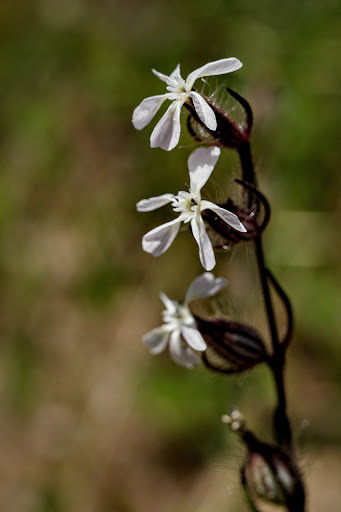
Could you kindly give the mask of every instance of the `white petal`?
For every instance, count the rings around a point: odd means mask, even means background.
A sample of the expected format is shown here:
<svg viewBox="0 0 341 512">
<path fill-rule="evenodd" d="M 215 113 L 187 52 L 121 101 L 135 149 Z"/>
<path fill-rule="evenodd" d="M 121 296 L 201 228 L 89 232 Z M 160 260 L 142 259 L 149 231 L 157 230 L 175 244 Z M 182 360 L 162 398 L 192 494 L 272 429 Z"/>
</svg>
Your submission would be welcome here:
<svg viewBox="0 0 341 512">
<path fill-rule="evenodd" d="M 152 230 L 145 235 L 142 240 L 142 244 L 143 250 L 153 255 L 154 256 L 158 256 L 164 253 L 170 246 L 178 233 L 180 226 L 181 222 L 179 219 L 175 219 Z"/>
<path fill-rule="evenodd" d="M 238 231 L 242 232 L 246 232 L 247 230 L 239 220 L 238 216 L 227 210 L 218 206 L 213 203 L 209 201 L 203 200 L 201 203 L 201 212 L 205 209 L 209 209 L 213 211 L 228 224 Z"/>
<path fill-rule="evenodd" d="M 168 312 L 172 314 L 176 312 L 176 307 L 177 303 L 168 298 L 168 297 L 164 292 L 160 292 L 159 296 L 168 311 Z"/>
<path fill-rule="evenodd" d="M 188 165 L 190 176 L 190 187 L 191 191 L 195 194 L 199 194 L 200 190 L 205 184 L 213 171 L 214 167 L 218 160 L 220 155 L 220 148 L 213 146 L 208 148 L 199 148 L 192 152 L 188 159 Z"/>
<path fill-rule="evenodd" d="M 196 354 L 192 352 L 192 350 L 188 347 L 185 344 L 181 339 L 180 333 L 178 330 L 172 332 L 170 338 L 169 344 L 169 348 L 171 356 L 175 362 L 187 368 L 191 368 L 195 365 L 199 364 L 200 361 Z"/>
<path fill-rule="evenodd" d="M 151 135 L 150 139 L 152 148 L 159 147 L 167 151 L 169 151 L 177 145 L 179 141 L 181 128 L 180 119 L 180 113 L 183 102 L 179 101 L 174 101 L 170 106 L 164 115 L 160 120 L 154 129 Z"/>
<path fill-rule="evenodd" d="M 242 63 L 236 58 L 224 58 L 207 64 L 195 70 L 187 77 L 186 82 L 187 86 L 191 89 L 195 81 L 196 80 L 201 77 L 208 76 L 226 74 L 237 70 L 242 67 Z"/>
<path fill-rule="evenodd" d="M 147 199 L 144 199 L 138 202 L 136 206 L 137 207 L 137 211 L 141 212 L 145 212 L 152 211 L 163 206 L 167 204 L 173 200 L 174 196 L 173 194 L 165 194 L 158 196 Z"/>
<path fill-rule="evenodd" d="M 143 336 L 142 341 L 148 346 L 149 350 L 152 354 L 158 354 L 164 351 L 167 346 L 168 341 L 169 337 L 169 333 L 165 331 L 162 327 L 158 327 L 149 332 Z"/>
<path fill-rule="evenodd" d="M 207 346 L 202 336 L 198 330 L 198 329 L 189 326 L 183 325 L 181 329 L 181 332 L 185 340 L 191 348 L 198 351 L 202 351 L 206 350 Z"/>
<path fill-rule="evenodd" d="M 170 77 L 162 73 L 161 73 L 154 69 L 152 69 L 153 74 L 159 78 L 161 80 L 166 83 L 168 83 Z"/>
<path fill-rule="evenodd" d="M 155 115 L 163 103 L 169 96 L 165 94 L 163 95 L 159 95 L 146 98 L 136 107 L 133 113 L 132 120 L 133 125 L 136 129 L 141 130 L 148 125 Z"/>
<path fill-rule="evenodd" d="M 204 223 L 200 215 L 199 217 L 191 220 L 191 226 L 193 235 L 198 244 L 199 248 L 199 254 L 201 263 L 206 270 L 212 270 L 215 265 L 215 258 L 213 248 L 210 240 L 206 232 Z"/>
<path fill-rule="evenodd" d="M 196 278 L 195 278 L 189 287 L 186 294 L 185 301 L 185 305 L 190 301 L 208 297 L 215 295 L 225 287 L 227 283 L 226 279 L 222 277 L 215 278 L 213 273 L 206 272 Z"/>
<path fill-rule="evenodd" d="M 180 71 L 180 65 L 179 63 L 171 74 L 170 77 L 171 79 L 175 79 L 177 81 L 183 81 Z"/>
<path fill-rule="evenodd" d="M 190 96 L 197 114 L 201 121 L 211 130 L 215 131 L 217 128 L 217 123 L 215 114 L 213 110 L 206 101 L 199 93 L 195 92 L 190 92 Z"/>
</svg>

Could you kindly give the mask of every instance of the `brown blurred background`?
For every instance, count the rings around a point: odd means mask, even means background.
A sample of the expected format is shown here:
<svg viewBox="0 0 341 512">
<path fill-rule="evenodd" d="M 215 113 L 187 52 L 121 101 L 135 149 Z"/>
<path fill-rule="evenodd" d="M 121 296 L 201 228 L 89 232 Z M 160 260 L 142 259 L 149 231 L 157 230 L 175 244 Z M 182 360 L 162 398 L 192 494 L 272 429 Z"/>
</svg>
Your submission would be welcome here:
<svg viewBox="0 0 341 512">
<path fill-rule="evenodd" d="M 268 261 L 292 299 L 296 314 L 296 333 L 287 368 L 290 411 L 296 431 L 301 463 L 309 491 L 309 512 L 341 511 L 341 407 L 340 186 L 339 152 L 340 14 L 337 0 L 272 1 L 176 0 L 169 1 L 55 0 L 16 0 L 0 4 L 0 158 L 1 294 L 0 403 L 0 509 L 5 512 L 175 512 L 247 511 L 238 484 L 238 469 L 243 460 L 243 449 L 220 422 L 220 416 L 232 406 L 241 408 L 253 429 L 265 439 L 271 440 L 270 413 L 274 398 L 270 377 L 263 367 L 243 377 L 224 379 L 200 369 L 189 371 L 178 367 L 165 356 L 151 357 L 140 341 L 143 334 L 161 323 L 160 289 L 180 300 L 191 280 L 201 272 L 196 246 L 188 233 L 181 234 L 163 257 L 155 259 L 141 251 L 141 235 L 170 218 L 165 210 L 138 215 L 134 204 L 142 198 L 183 189 L 187 158 L 196 145 L 184 128 L 179 147 L 170 153 L 149 147 L 149 136 L 156 121 L 140 133 L 131 126 L 131 112 L 144 97 L 164 93 L 164 85 L 149 71 L 153 67 L 168 75 L 180 61 L 183 75 L 210 61 L 235 55 L 245 64 L 241 70 L 225 77 L 209 79 L 212 89 L 225 82 L 249 100 L 254 110 L 253 150 L 261 186 L 273 206 L 273 215 L 265 240 Z M 230 255 L 218 255 L 214 274 L 227 276 L 230 283 L 217 302 L 203 308 L 225 307 L 231 316 L 266 332 L 251 249 L 242 246 Z M 240 168 L 236 156 L 226 152 L 219 161 L 208 190 L 212 200 L 227 198 Z"/>
</svg>

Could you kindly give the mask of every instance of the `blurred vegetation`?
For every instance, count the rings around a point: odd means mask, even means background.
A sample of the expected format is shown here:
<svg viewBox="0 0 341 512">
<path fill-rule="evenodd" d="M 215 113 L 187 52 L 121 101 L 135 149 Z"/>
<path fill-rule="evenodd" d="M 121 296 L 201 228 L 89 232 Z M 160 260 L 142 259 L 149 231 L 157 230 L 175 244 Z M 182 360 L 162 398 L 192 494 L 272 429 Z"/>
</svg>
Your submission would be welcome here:
<svg viewBox="0 0 341 512">
<path fill-rule="evenodd" d="M 141 235 L 166 219 L 162 210 L 146 216 L 135 212 L 135 202 L 144 197 L 182 190 L 188 155 L 197 145 L 183 129 L 180 146 L 170 153 L 148 147 L 153 122 L 142 132 L 133 131 L 130 114 L 143 97 L 163 93 L 163 86 L 150 71 L 153 67 L 168 75 L 180 61 L 184 76 L 204 63 L 235 55 L 245 64 L 241 70 L 226 77 L 209 79 L 212 89 L 224 82 L 248 98 L 254 110 L 253 149 L 261 184 L 273 207 L 273 217 L 265 239 L 268 259 L 292 299 L 296 314 L 296 334 L 288 365 L 289 402 L 297 431 L 310 497 L 310 512 L 338 512 L 341 498 L 337 477 L 341 469 L 341 329 L 340 212 L 341 208 L 339 159 L 340 9 L 337 0 L 269 1 L 167 1 L 16 0 L 0 4 L 0 163 L 0 274 L 1 278 L 0 427 L 0 509 L 9 512 L 191 512 L 245 510 L 238 486 L 238 469 L 243 453 L 236 440 L 226 435 L 219 418 L 232 405 L 240 407 L 257 433 L 270 439 L 269 417 L 274 396 L 269 375 L 262 368 L 247 376 L 226 380 L 199 369 L 189 372 L 175 366 L 166 355 L 152 359 L 140 342 L 142 334 L 161 323 L 158 293 L 161 288 L 171 297 L 181 298 L 189 283 L 201 270 L 193 240 L 184 232 L 162 258 L 156 260 L 141 252 Z M 265 330 L 266 324 L 259 301 L 251 251 L 239 247 L 229 258 L 219 254 L 216 275 L 227 275 L 230 284 L 221 299 L 232 315 Z M 227 197 L 240 168 L 234 154 L 224 154 L 217 166 L 210 191 L 213 197 Z"/>
</svg>

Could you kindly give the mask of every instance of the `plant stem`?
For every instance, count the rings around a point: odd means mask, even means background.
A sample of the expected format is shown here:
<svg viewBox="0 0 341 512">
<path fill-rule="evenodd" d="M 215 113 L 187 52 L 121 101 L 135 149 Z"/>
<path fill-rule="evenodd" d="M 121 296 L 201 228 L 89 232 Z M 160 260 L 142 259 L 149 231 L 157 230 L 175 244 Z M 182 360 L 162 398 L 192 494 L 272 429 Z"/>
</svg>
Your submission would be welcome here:
<svg viewBox="0 0 341 512">
<path fill-rule="evenodd" d="M 247 139 L 238 149 L 238 151 L 243 171 L 243 180 L 253 185 L 256 185 L 255 181 L 256 181 L 251 150 L 250 144 Z"/>
<path fill-rule="evenodd" d="M 273 374 L 277 393 L 277 404 L 274 415 L 274 431 L 279 444 L 290 452 L 292 452 L 292 437 L 290 423 L 287 414 L 287 404 L 284 380 L 285 354 L 285 349 L 286 345 L 282 345 L 279 338 L 276 320 L 270 291 L 269 280 L 274 286 L 274 280 L 277 288 L 280 288 L 278 283 L 266 267 L 262 239 L 262 235 L 260 234 L 254 239 L 254 244 L 259 276 L 260 280 L 272 346 L 272 357 L 269 365 Z M 239 153 L 243 174 L 243 179 L 247 182 L 254 183 L 256 179 L 254 170 L 250 144 L 248 142 L 239 147 Z"/>
<path fill-rule="evenodd" d="M 293 448 L 291 427 L 289 419 L 287 415 L 287 403 L 284 379 L 285 361 L 286 349 L 290 341 L 292 334 L 292 312 L 290 302 L 288 298 L 273 275 L 266 267 L 262 239 L 262 235 L 260 234 L 254 239 L 254 244 L 258 270 L 262 291 L 272 346 L 272 355 L 269 365 L 272 372 L 276 387 L 277 397 L 277 404 L 275 409 L 273 423 L 275 435 L 280 446 L 287 452 L 296 468 L 297 468 L 296 459 Z M 288 323 L 287 330 L 284 340 L 280 340 L 272 301 L 270 288 L 269 284 L 272 284 L 282 301 L 286 310 Z M 253 165 L 251 150 L 249 143 L 240 147 L 239 153 L 243 174 L 243 180 L 253 183 L 256 181 Z M 304 512 L 305 508 L 305 495 L 302 480 L 297 469 L 297 489 L 288 506 L 289 512 Z"/>
<path fill-rule="evenodd" d="M 261 235 L 256 237 L 254 242 L 255 246 L 255 250 L 258 268 L 264 300 L 268 321 L 270 334 L 271 334 L 273 353 L 276 354 L 279 352 L 280 345 L 278 337 L 276 322 L 273 309 L 268 280 L 267 278 L 263 247 Z"/>
<path fill-rule="evenodd" d="M 261 284 L 265 307 L 267 314 L 268 323 L 272 344 L 273 354 L 270 365 L 275 381 L 277 393 L 277 406 L 274 415 L 274 429 L 276 437 L 280 445 L 291 451 L 292 449 L 292 439 L 290 423 L 287 416 L 287 403 L 284 382 L 285 353 L 279 340 L 277 327 L 271 297 L 265 262 L 261 234 L 255 240 L 255 249 L 258 268 Z"/>
</svg>

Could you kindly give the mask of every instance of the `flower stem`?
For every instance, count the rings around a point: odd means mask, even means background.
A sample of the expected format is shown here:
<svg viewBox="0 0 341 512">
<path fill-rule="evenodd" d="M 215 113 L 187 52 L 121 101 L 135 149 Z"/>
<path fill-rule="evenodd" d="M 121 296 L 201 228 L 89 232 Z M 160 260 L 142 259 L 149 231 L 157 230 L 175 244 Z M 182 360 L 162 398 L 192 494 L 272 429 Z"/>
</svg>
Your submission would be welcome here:
<svg viewBox="0 0 341 512">
<path fill-rule="evenodd" d="M 274 415 L 274 428 L 276 437 L 280 445 L 291 451 L 292 447 L 292 439 L 290 423 L 287 416 L 287 403 L 284 382 L 285 353 L 279 340 L 277 327 L 270 292 L 269 283 L 267 277 L 267 270 L 265 264 L 261 234 L 255 240 L 255 249 L 258 268 L 266 312 L 267 312 L 268 324 L 271 337 L 273 353 L 270 365 L 275 381 L 277 393 L 277 406 Z"/>
<path fill-rule="evenodd" d="M 266 311 L 267 313 L 269 329 L 271 336 L 273 352 L 275 355 L 278 351 L 279 347 L 279 341 L 276 323 L 272 303 L 268 281 L 266 274 L 266 269 L 264 257 L 263 247 L 261 235 L 256 237 L 254 242 L 255 246 L 255 250 L 258 268 L 264 300 Z"/>
<path fill-rule="evenodd" d="M 275 382 L 277 395 L 277 404 L 274 413 L 273 423 L 275 435 L 278 443 L 290 456 L 294 464 L 296 465 L 292 441 L 292 435 L 290 422 L 287 413 L 287 403 L 284 379 L 285 361 L 286 349 L 291 338 L 292 332 L 292 314 L 290 302 L 286 295 L 273 275 L 266 267 L 261 233 L 254 240 L 255 253 L 264 303 L 267 316 L 270 335 L 272 346 L 272 355 L 269 364 Z M 272 284 L 282 301 L 287 311 L 288 323 L 287 333 L 283 344 L 279 338 L 277 324 L 271 296 L 270 283 Z M 243 172 L 243 178 L 246 182 L 253 183 L 256 181 L 253 165 L 251 151 L 249 143 L 248 142 L 240 148 L 239 154 Z M 305 499 L 304 488 L 297 469 L 299 483 L 298 487 L 299 491 L 295 496 L 288 507 L 289 512 L 304 512 L 305 504 Z M 249 504 L 250 508 L 254 507 L 253 503 Z"/>
<path fill-rule="evenodd" d="M 253 185 L 256 185 L 255 180 L 256 182 L 253 162 L 250 144 L 247 139 L 238 149 L 238 151 L 243 171 L 243 180 Z"/>
</svg>

